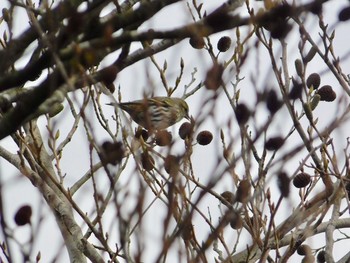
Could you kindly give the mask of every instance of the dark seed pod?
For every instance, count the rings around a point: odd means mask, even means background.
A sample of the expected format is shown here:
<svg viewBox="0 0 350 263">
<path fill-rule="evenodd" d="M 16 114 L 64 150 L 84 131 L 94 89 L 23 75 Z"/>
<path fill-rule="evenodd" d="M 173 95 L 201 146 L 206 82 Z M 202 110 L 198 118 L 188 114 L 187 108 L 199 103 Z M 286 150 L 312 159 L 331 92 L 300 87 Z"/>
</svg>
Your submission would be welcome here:
<svg viewBox="0 0 350 263">
<path fill-rule="evenodd" d="M 170 145 L 172 140 L 172 136 L 171 133 L 165 130 L 159 130 L 161 131 L 157 131 L 157 133 L 155 135 L 155 141 L 158 146 L 165 146 Z"/>
<path fill-rule="evenodd" d="M 309 245 L 304 244 L 304 245 L 299 246 L 297 250 L 297 253 L 300 255 L 306 255 L 311 254 L 311 249 Z"/>
<path fill-rule="evenodd" d="M 222 84 L 222 76 L 224 69 L 224 68 L 221 64 L 215 63 L 214 64 L 208 71 L 204 83 L 205 87 L 209 90 L 215 90 L 219 89 Z"/>
<path fill-rule="evenodd" d="M 241 229 L 243 226 L 243 221 L 239 213 L 238 213 L 234 211 L 232 211 L 230 215 L 230 224 L 231 228 L 235 229 L 236 230 Z"/>
<path fill-rule="evenodd" d="M 342 9 L 338 15 L 339 22 L 340 21 L 346 21 L 350 19 L 350 6 L 347 7 L 343 9 Z"/>
<path fill-rule="evenodd" d="M 24 226 L 22 225 L 30 224 L 31 220 L 32 212 L 31 206 L 27 205 L 23 205 L 25 206 L 20 207 L 16 213 L 14 219 L 15 223 L 19 226 Z"/>
<path fill-rule="evenodd" d="M 198 144 L 203 145 L 207 145 L 212 141 L 213 137 L 212 133 L 210 131 L 204 130 L 206 131 L 201 131 L 197 136 L 196 141 L 197 139 Z"/>
<path fill-rule="evenodd" d="M 307 79 L 306 83 L 308 88 L 311 89 L 312 86 L 314 88 L 312 89 L 317 89 L 320 85 L 321 79 L 319 74 L 317 73 L 312 73 Z"/>
<path fill-rule="evenodd" d="M 125 156 L 125 151 L 122 143 L 120 142 L 111 142 L 107 141 L 102 144 L 101 148 L 102 148 L 100 157 L 102 162 L 104 165 L 109 164 L 116 165 L 120 163 L 121 161 Z"/>
<path fill-rule="evenodd" d="M 265 144 L 265 148 L 270 151 L 274 151 L 279 149 L 284 143 L 284 138 L 277 136 L 279 137 L 273 137 L 268 140 Z"/>
<path fill-rule="evenodd" d="M 302 188 L 308 186 L 311 181 L 311 176 L 308 174 L 303 172 L 296 175 L 296 176 L 293 180 L 293 185 L 297 188 Z"/>
<path fill-rule="evenodd" d="M 232 192 L 228 191 L 226 191 L 220 194 L 228 203 L 233 204 L 234 204 L 235 200 L 235 196 Z"/>
<path fill-rule="evenodd" d="M 326 261 L 325 256 L 325 252 L 326 251 L 322 250 L 317 254 L 317 262 L 320 263 L 325 263 Z"/>
<path fill-rule="evenodd" d="M 166 172 L 170 175 L 175 176 L 178 174 L 179 170 L 179 158 L 177 156 L 171 155 L 169 155 L 165 158 L 164 163 L 164 168 Z"/>
<path fill-rule="evenodd" d="M 288 98 L 289 96 L 289 99 L 293 100 L 300 99 L 302 96 L 302 89 L 303 87 L 301 83 L 297 83 L 299 82 L 293 80 L 293 87 L 291 89 Z"/>
<path fill-rule="evenodd" d="M 239 125 L 244 125 L 249 119 L 251 113 L 250 112 L 250 111 L 246 105 L 242 103 L 238 104 L 235 110 L 235 115 Z"/>
<path fill-rule="evenodd" d="M 154 167 L 155 166 L 155 162 L 152 156 L 147 152 L 143 152 L 141 155 L 141 159 L 142 167 L 147 171 L 151 171 Z"/>
<path fill-rule="evenodd" d="M 246 179 L 244 180 L 243 180 L 239 183 L 236 195 L 236 201 L 243 203 L 246 203 L 248 200 L 250 196 L 250 190 L 251 186 L 249 181 L 250 180 Z"/>
<path fill-rule="evenodd" d="M 230 48 L 231 44 L 231 38 L 227 36 L 225 36 L 220 38 L 217 44 L 217 47 L 220 52 L 225 52 Z"/>
<path fill-rule="evenodd" d="M 182 231 L 181 232 L 181 237 L 186 241 L 192 240 L 194 236 L 193 224 L 192 226 L 191 222 L 187 222 L 189 223 L 182 223 L 181 226 Z"/>
<path fill-rule="evenodd" d="M 137 138 L 141 138 L 145 141 L 147 141 L 147 140 L 149 137 L 148 131 L 144 129 L 140 128 L 138 128 L 135 134 L 136 139 Z"/>
<path fill-rule="evenodd" d="M 286 173 L 284 172 L 282 172 L 278 174 L 278 186 L 280 190 L 282 196 L 285 197 L 285 198 L 289 196 L 290 190 L 290 179 Z"/>
<path fill-rule="evenodd" d="M 321 96 L 320 100 L 330 102 L 335 100 L 336 98 L 336 93 L 335 93 L 330 85 L 323 85 L 317 92 L 317 94 Z"/>
<path fill-rule="evenodd" d="M 282 101 L 278 99 L 277 94 L 275 90 L 270 90 L 267 95 L 266 100 L 266 105 L 268 109 L 272 115 L 274 114 L 282 107 L 283 103 Z"/>
<path fill-rule="evenodd" d="M 205 45 L 205 42 L 203 37 L 196 36 L 189 38 L 189 42 L 192 47 L 196 49 L 203 49 Z"/>
<path fill-rule="evenodd" d="M 181 139 L 185 140 L 187 138 L 191 138 L 193 131 L 193 124 L 190 123 L 190 122 L 186 122 L 182 124 L 179 129 L 179 135 Z"/>
</svg>

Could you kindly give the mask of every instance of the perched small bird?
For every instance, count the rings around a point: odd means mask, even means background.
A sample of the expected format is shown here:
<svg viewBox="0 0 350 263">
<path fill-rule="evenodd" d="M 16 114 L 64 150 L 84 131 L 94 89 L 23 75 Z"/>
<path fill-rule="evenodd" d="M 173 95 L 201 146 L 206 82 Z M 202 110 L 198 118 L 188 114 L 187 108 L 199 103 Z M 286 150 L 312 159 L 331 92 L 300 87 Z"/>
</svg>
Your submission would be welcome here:
<svg viewBox="0 0 350 263">
<path fill-rule="evenodd" d="M 173 125 L 183 119 L 183 118 L 190 119 L 189 114 L 189 109 L 187 104 L 184 100 L 180 98 L 162 97 L 153 97 L 153 98 L 138 100 L 130 102 L 120 103 L 117 104 L 113 103 L 107 104 L 109 105 L 116 106 L 127 112 L 136 123 L 148 130 L 160 130 L 165 129 Z"/>
</svg>

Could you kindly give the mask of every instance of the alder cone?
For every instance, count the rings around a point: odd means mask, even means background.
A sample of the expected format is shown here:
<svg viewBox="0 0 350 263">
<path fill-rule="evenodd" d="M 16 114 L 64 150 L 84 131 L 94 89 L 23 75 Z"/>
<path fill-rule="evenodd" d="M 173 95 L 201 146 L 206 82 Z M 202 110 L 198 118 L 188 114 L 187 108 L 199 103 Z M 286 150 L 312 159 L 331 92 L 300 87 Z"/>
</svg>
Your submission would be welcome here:
<svg viewBox="0 0 350 263">
<path fill-rule="evenodd" d="M 190 138 L 192 134 L 193 130 L 193 126 L 190 122 L 186 122 L 182 124 L 179 129 L 179 135 L 181 139 L 185 140 L 186 138 Z"/>
<path fill-rule="evenodd" d="M 282 196 L 284 197 L 288 197 L 290 192 L 290 179 L 286 173 L 284 172 L 282 172 L 278 174 L 278 186 L 280 190 Z"/>
<path fill-rule="evenodd" d="M 109 164 L 116 165 L 120 163 L 125 156 L 125 151 L 122 142 L 111 142 L 107 141 L 102 144 L 101 159 L 101 160 L 104 165 Z"/>
<path fill-rule="evenodd" d="M 15 223 L 19 226 L 24 226 L 22 225 L 30 224 L 31 220 L 32 212 L 31 206 L 27 205 L 23 205 L 25 206 L 20 207 L 16 213 L 14 219 Z"/>
<path fill-rule="evenodd" d="M 226 191 L 220 194 L 228 203 L 233 204 L 234 204 L 235 200 L 235 196 L 232 192 L 228 191 Z"/>
<path fill-rule="evenodd" d="M 321 81 L 320 75 L 317 73 L 312 73 L 307 79 L 306 83 L 308 88 L 311 89 L 309 88 L 313 87 L 313 89 L 318 89 L 320 85 Z"/>
<path fill-rule="evenodd" d="M 350 6 L 348 7 L 347 7 L 341 10 L 338 16 L 339 21 L 343 21 L 342 22 L 346 21 L 350 19 Z"/>
<path fill-rule="evenodd" d="M 231 38 L 229 36 L 225 36 L 220 38 L 217 44 L 217 47 L 220 52 L 225 52 L 230 48 L 231 44 Z"/>
<path fill-rule="evenodd" d="M 304 173 L 299 173 L 293 180 L 293 185 L 297 188 L 302 188 L 307 186 L 311 181 L 311 176 L 309 174 L 302 172 Z"/>
<path fill-rule="evenodd" d="M 231 211 L 230 218 L 231 216 L 230 224 L 231 228 L 235 229 L 236 230 L 241 229 L 243 226 L 243 221 L 239 213 L 238 213 L 234 211 L 232 213 Z"/>
<path fill-rule="evenodd" d="M 206 131 L 201 131 L 197 136 L 196 141 L 197 139 L 198 144 L 202 145 L 206 145 L 210 144 L 211 140 L 212 142 L 213 137 L 212 133 L 209 131 L 204 130 Z"/>
<path fill-rule="evenodd" d="M 243 125 L 249 120 L 250 114 L 251 114 L 249 109 L 248 108 L 245 104 L 241 103 L 242 104 L 238 104 L 235 110 L 235 115 L 239 125 Z"/>
<path fill-rule="evenodd" d="M 268 140 L 265 144 L 265 148 L 270 151 L 274 151 L 277 150 L 283 146 L 284 142 L 284 138 L 277 136 L 279 137 L 273 137 Z"/>
<path fill-rule="evenodd" d="M 238 202 L 245 203 L 247 202 L 250 196 L 250 190 L 251 186 L 249 181 L 250 180 L 246 179 L 244 180 L 243 180 L 239 183 L 236 196 L 236 199 Z"/>
<path fill-rule="evenodd" d="M 155 135 L 155 141 L 158 146 L 165 146 L 170 145 L 172 140 L 172 136 L 171 133 L 165 130 L 159 130 Z"/>
<path fill-rule="evenodd" d="M 268 110 L 269 110 L 271 114 L 274 114 L 282 107 L 283 103 L 280 99 L 279 101 L 277 94 L 275 90 L 270 90 L 267 95 L 266 102 L 266 106 Z"/>
<path fill-rule="evenodd" d="M 146 171 L 150 171 L 154 168 L 155 164 L 155 162 L 152 156 L 147 153 L 148 152 L 143 152 L 141 155 L 141 160 L 142 166 Z"/>
<path fill-rule="evenodd" d="M 195 49 L 203 49 L 205 45 L 205 42 L 203 37 L 195 36 L 193 38 L 192 36 L 189 40 L 190 45 Z"/>
<path fill-rule="evenodd" d="M 317 94 L 320 95 L 321 98 L 320 99 L 321 101 L 325 101 L 330 102 L 335 100 L 336 98 L 336 93 L 335 93 L 330 85 L 323 85 L 317 92 Z"/>
<path fill-rule="evenodd" d="M 224 69 L 223 65 L 217 63 L 213 63 L 215 64 L 208 70 L 205 81 L 204 82 L 205 87 L 209 90 L 214 90 L 212 91 L 218 90 L 221 86 L 223 82 L 222 79 L 222 77 Z"/>
<path fill-rule="evenodd" d="M 164 163 L 164 168 L 167 173 L 172 176 L 174 176 L 178 174 L 180 168 L 179 165 L 179 158 L 177 156 L 173 155 L 169 155 L 165 158 Z"/>
</svg>

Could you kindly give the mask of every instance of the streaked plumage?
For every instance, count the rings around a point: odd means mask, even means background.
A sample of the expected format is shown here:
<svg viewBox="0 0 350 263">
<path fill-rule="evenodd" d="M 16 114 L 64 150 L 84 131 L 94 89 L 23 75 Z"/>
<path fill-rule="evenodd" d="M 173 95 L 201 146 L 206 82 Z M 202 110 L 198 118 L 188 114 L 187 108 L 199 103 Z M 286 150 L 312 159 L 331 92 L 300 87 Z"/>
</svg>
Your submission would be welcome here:
<svg viewBox="0 0 350 263">
<path fill-rule="evenodd" d="M 118 103 L 117 106 L 128 113 L 135 122 L 141 126 L 148 130 L 160 130 L 165 129 L 173 125 L 178 122 L 184 118 L 190 119 L 188 113 L 189 109 L 187 104 L 184 100 L 180 98 L 160 97 L 152 97 L 154 98 L 138 100 L 130 102 Z"/>
</svg>

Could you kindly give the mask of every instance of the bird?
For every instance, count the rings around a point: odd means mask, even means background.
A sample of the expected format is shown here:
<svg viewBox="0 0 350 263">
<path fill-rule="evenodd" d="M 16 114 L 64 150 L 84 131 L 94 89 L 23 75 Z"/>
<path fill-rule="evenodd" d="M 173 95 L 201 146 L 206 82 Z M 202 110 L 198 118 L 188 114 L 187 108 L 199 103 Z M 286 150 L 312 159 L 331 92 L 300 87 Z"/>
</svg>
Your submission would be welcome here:
<svg viewBox="0 0 350 263">
<path fill-rule="evenodd" d="M 125 111 L 129 114 L 132 120 L 144 128 L 149 131 L 158 130 L 162 130 L 167 128 L 182 120 L 184 118 L 190 120 L 189 113 L 189 108 L 187 103 L 183 99 L 174 97 L 153 97 L 151 98 L 146 98 L 129 102 L 113 103 L 109 103 L 108 105 L 116 106 Z"/>
</svg>

